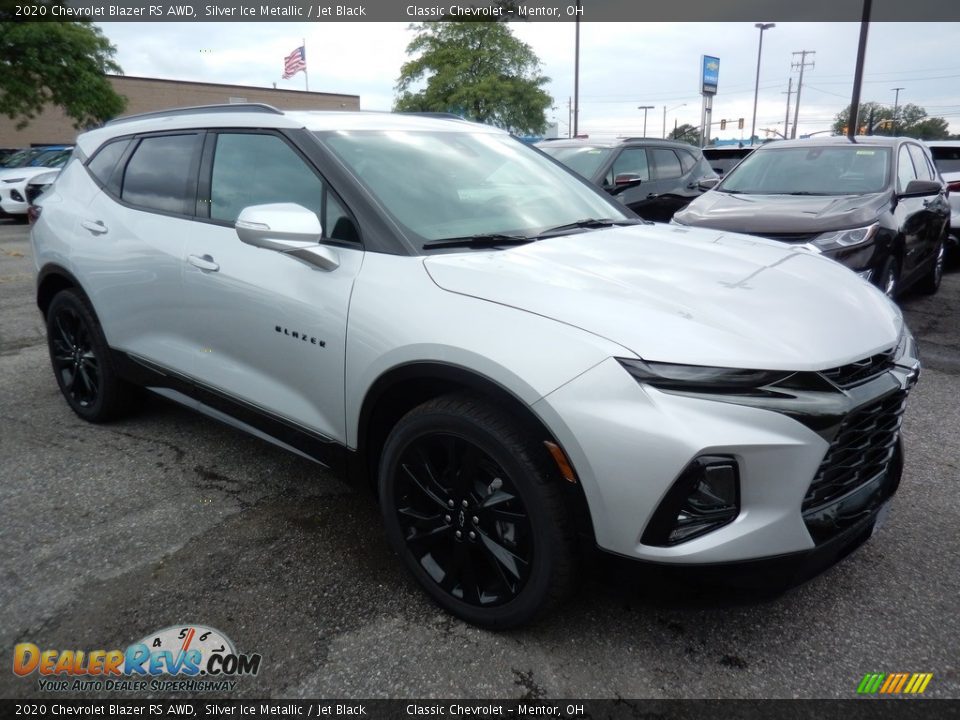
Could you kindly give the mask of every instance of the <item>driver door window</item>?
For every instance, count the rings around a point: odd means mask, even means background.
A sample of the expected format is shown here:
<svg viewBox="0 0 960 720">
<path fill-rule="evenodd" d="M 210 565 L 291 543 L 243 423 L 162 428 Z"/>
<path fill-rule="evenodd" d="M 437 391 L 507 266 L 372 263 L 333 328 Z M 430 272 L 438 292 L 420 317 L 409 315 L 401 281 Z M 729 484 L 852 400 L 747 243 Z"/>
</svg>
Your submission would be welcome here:
<svg viewBox="0 0 960 720">
<path fill-rule="evenodd" d="M 642 148 L 625 148 L 617 157 L 606 179 L 606 185 L 612 186 L 616 177 L 625 174 L 634 175 L 639 179 L 645 181 L 650 179 L 646 150 Z"/>
</svg>

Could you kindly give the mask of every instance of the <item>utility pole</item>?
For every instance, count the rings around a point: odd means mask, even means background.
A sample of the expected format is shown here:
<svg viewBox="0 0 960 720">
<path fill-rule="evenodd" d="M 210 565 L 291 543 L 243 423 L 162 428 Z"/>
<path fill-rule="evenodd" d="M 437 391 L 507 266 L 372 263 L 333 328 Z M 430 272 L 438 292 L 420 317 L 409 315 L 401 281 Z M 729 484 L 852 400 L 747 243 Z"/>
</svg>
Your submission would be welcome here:
<svg viewBox="0 0 960 720">
<path fill-rule="evenodd" d="M 861 19 L 854 79 L 847 128 L 847 136 L 850 141 L 854 141 L 858 127 L 858 119 L 863 73 L 872 6 L 872 0 L 863 0 L 863 9 Z"/>
<path fill-rule="evenodd" d="M 892 135 L 896 136 L 897 130 L 897 118 L 899 94 L 901 90 L 906 89 L 903 87 L 896 87 L 896 88 L 891 89 L 895 91 L 895 101 L 893 113 L 892 124 Z"/>
<path fill-rule="evenodd" d="M 793 93 L 792 88 L 792 77 L 788 77 L 788 91 L 785 93 L 781 93 L 787 95 L 787 99 L 785 121 L 784 125 L 783 138 L 786 139 L 789 137 L 790 121 L 790 115 L 791 97 Z"/>
<path fill-rule="evenodd" d="M 648 110 L 652 109 L 656 106 L 648 105 L 638 106 L 638 109 L 642 109 L 644 112 L 644 116 L 643 137 L 646 137 L 647 129 L 647 116 Z"/>
<path fill-rule="evenodd" d="M 579 96 L 579 77 L 580 55 L 580 26 L 581 0 L 577 0 L 576 6 L 575 41 L 575 66 L 574 87 L 573 110 L 573 128 L 572 133 L 575 138 L 578 134 Z"/>
<path fill-rule="evenodd" d="M 568 138 L 573 136 L 573 124 L 572 120 L 573 116 L 573 107 L 572 98 L 568 96 Z"/>
<path fill-rule="evenodd" d="M 761 61 L 762 51 L 763 35 L 764 31 L 775 27 L 775 23 L 756 23 L 755 28 L 760 29 L 758 50 L 754 100 L 750 140 L 750 145 L 753 146 L 756 127 L 756 120 Z"/>
<path fill-rule="evenodd" d="M 794 114 L 793 127 L 791 131 L 791 138 L 796 138 L 800 101 L 804 71 L 806 66 L 814 67 L 814 62 L 807 63 L 806 59 L 807 55 L 814 55 L 816 51 L 811 51 L 803 50 L 792 53 L 795 58 L 799 54 L 801 57 L 800 62 L 792 62 L 791 69 L 797 69 L 798 67 L 800 72 L 799 77 L 797 91 L 796 90 L 797 97 Z"/>
</svg>

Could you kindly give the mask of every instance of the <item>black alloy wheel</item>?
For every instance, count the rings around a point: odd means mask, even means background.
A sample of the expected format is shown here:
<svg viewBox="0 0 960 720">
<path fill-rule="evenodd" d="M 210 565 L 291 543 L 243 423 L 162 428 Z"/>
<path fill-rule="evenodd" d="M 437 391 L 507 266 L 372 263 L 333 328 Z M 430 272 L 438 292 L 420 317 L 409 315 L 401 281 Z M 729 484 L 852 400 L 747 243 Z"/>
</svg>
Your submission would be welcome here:
<svg viewBox="0 0 960 720">
<path fill-rule="evenodd" d="M 120 379 L 113 367 L 106 342 L 99 324 L 85 297 L 75 290 L 69 289 L 60 292 L 53 298 L 47 311 L 47 328 L 48 348 L 54 373 L 62 393 L 70 407 L 83 419 L 93 422 L 100 422 L 114 418 L 128 411 L 138 396 L 138 389 Z"/>
<path fill-rule="evenodd" d="M 392 431 L 385 447 L 380 470 L 381 505 L 390 540 L 418 581 L 442 607 L 466 620 L 485 627 L 504 628 L 519 625 L 535 617 L 569 589 L 575 552 L 558 479 L 552 476 L 546 452 L 508 416 L 479 399 L 455 394 L 431 401 L 408 413 Z"/>
</svg>

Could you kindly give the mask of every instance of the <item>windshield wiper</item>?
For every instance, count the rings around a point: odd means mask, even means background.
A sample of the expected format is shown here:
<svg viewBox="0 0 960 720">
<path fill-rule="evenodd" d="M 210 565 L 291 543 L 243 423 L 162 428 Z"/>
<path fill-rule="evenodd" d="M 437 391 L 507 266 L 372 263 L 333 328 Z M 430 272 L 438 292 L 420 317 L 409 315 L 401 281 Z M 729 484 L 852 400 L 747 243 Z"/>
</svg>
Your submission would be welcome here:
<svg viewBox="0 0 960 720">
<path fill-rule="evenodd" d="M 521 235 L 497 234 L 478 234 L 469 236 L 446 238 L 427 242 L 423 244 L 422 249 L 430 249 L 442 247 L 493 247 L 507 245 L 517 245 L 533 242 L 534 238 Z"/>
<path fill-rule="evenodd" d="M 602 219 L 592 218 L 588 218 L 547 229 L 537 234 L 536 238 L 542 238 L 578 229 L 597 229 L 609 227 L 642 224 L 652 224 L 645 220 L 628 218 L 619 220 L 607 218 Z"/>
</svg>

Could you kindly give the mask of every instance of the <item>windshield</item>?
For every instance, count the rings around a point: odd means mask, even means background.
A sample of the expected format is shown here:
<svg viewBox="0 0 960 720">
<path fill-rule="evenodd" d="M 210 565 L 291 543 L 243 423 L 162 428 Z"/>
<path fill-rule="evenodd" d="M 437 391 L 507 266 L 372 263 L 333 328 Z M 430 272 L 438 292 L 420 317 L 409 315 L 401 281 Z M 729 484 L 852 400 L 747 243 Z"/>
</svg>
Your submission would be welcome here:
<svg viewBox="0 0 960 720">
<path fill-rule="evenodd" d="M 425 241 L 498 234 L 527 236 L 586 218 L 628 219 L 624 210 L 529 147 L 505 135 L 481 132 L 367 131 L 318 132 L 316 136 L 342 160 L 389 213 L 411 233 Z"/>
<path fill-rule="evenodd" d="M 537 147 L 582 176 L 590 178 L 594 177 L 600 168 L 606 161 L 613 150 L 609 148 L 585 147 L 581 146 L 573 147 L 552 146 L 548 143 Z"/>
<path fill-rule="evenodd" d="M 726 177 L 716 190 L 731 193 L 764 194 L 842 195 L 875 193 L 883 191 L 889 184 L 890 165 L 888 148 L 847 146 L 837 147 L 821 147 L 780 148 L 756 151 L 741 161 Z"/>
<path fill-rule="evenodd" d="M 13 153 L 4 160 L 2 168 L 18 168 L 26 165 L 39 154 L 46 150 L 43 148 L 26 148 Z"/>
</svg>

